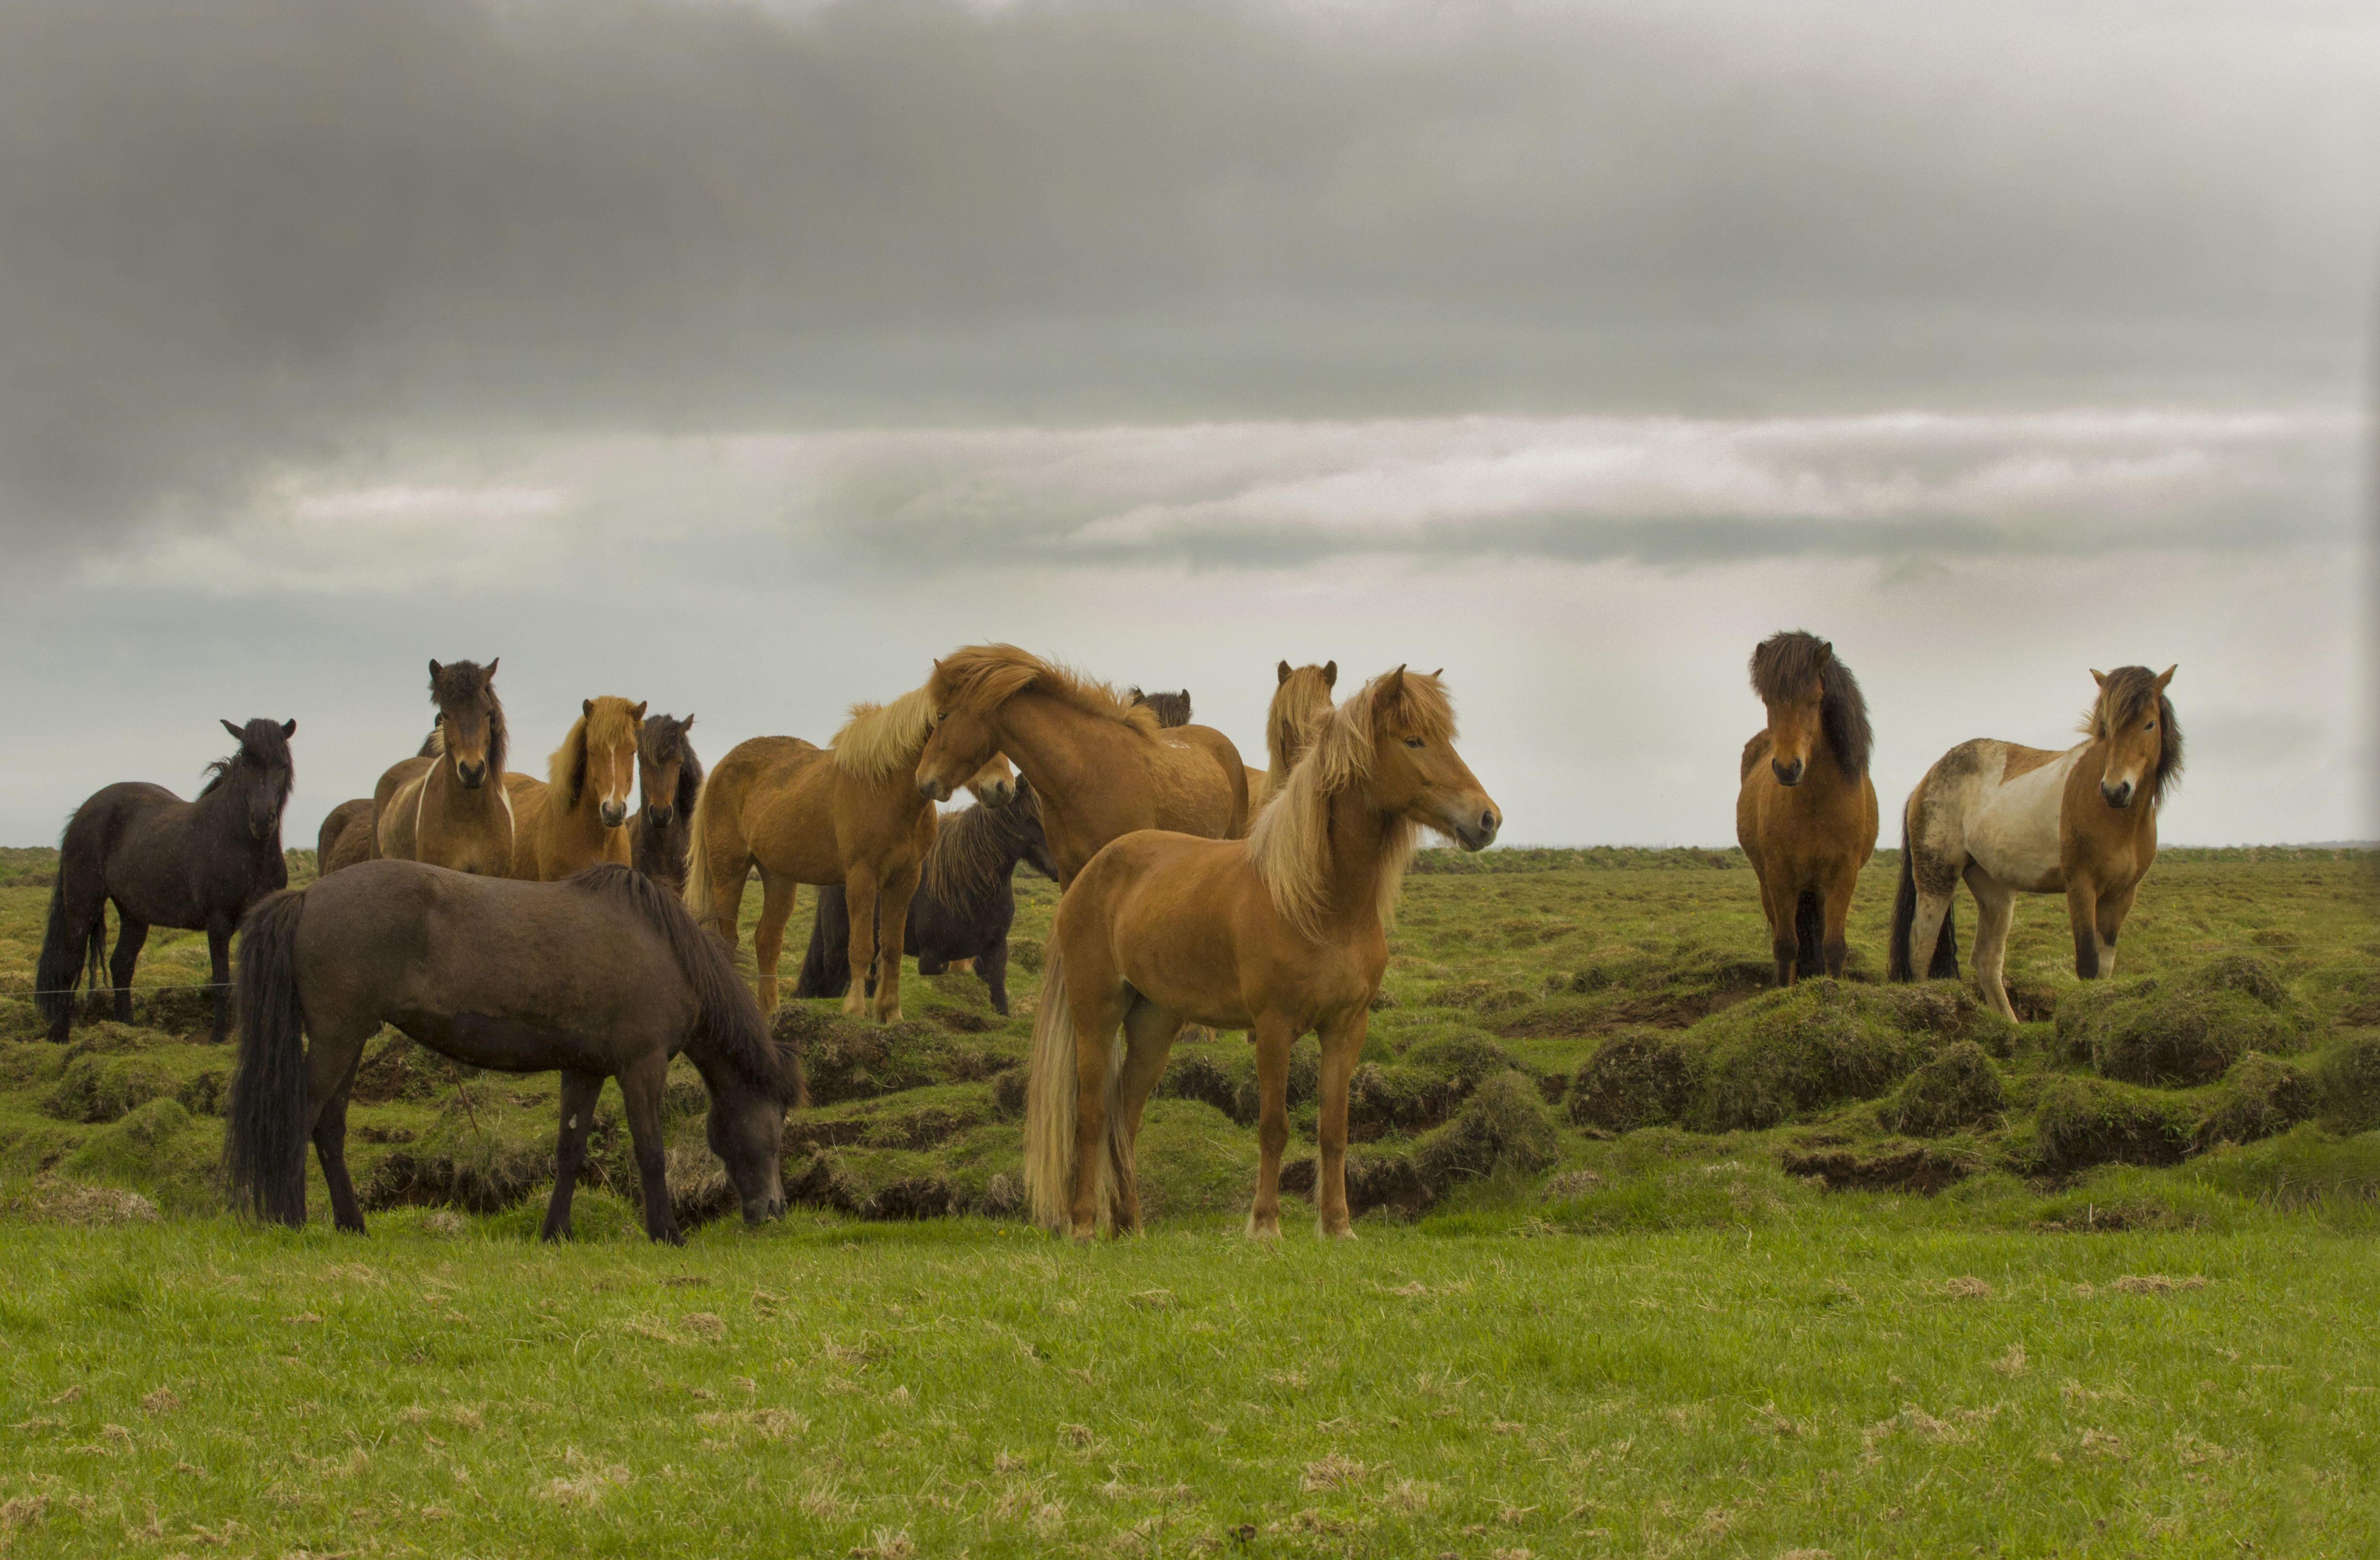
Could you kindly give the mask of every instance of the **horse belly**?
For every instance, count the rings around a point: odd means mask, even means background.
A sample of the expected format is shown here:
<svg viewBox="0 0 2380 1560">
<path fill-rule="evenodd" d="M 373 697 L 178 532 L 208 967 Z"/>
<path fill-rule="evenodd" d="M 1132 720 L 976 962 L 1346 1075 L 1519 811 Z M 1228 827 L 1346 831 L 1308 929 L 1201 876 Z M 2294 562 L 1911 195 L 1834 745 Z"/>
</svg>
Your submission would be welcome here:
<svg viewBox="0 0 2380 1560">
<path fill-rule="evenodd" d="M 390 1022 L 418 1042 L 466 1065 L 504 1072 L 528 1073 L 588 1067 L 589 1063 L 608 1061 L 596 1040 L 577 1030 L 505 1015 L 471 1012 L 445 1013 L 408 1009 L 390 1015 Z"/>
<path fill-rule="evenodd" d="M 2045 893 L 2063 891 L 2059 824 L 2065 782 L 2074 758 L 2070 754 L 2022 774 L 1987 791 L 1967 823 L 1966 840 L 1969 856 L 1998 883 L 2026 891 Z"/>
</svg>

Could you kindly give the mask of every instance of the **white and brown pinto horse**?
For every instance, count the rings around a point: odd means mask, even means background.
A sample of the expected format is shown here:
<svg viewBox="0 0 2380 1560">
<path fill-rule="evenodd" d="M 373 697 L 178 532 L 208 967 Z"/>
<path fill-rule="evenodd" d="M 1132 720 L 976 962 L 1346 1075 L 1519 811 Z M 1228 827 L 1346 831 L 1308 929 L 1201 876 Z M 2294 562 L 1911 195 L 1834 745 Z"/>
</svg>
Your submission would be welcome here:
<svg viewBox="0 0 2380 1560">
<path fill-rule="evenodd" d="M 2065 894 L 2074 939 L 2076 974 L 2086 981 L 2112 974 L 2118 934 L 2156 853 L 2156 810 L 2182 769 L 2182 736 L 2166 690 L 2173 673 L 2129 665 L 2106 675 L 2093 670 L 2101 690 L 2079 728 L 2089 740 L 2061 752 L 1979 738 L 1955 747 L 1931 768 L 1905 804 L 1901 871 L 1892 925 L 1890 979 L 1915 979 L 1913 950 L 1929 951 L 1928 978 L 1957 978 L 1951 896 L 1962 877 L 1978 902 L 1978 923 L 1973 957 L 1984 996 L 2003 1017 L 2015 1018 L 2002 980 L 2006 943 L 2016 893 Z"/>
</svg>

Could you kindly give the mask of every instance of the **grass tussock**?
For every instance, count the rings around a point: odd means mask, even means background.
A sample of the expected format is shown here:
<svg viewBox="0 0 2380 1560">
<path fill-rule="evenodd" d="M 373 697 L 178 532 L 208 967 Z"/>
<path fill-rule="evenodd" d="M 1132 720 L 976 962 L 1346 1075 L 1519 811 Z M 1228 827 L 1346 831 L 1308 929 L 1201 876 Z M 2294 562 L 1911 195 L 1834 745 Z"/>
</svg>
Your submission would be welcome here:
<svg viewBox="0 0 2380 1560">
<path fill-rule="evenodd" d="M 2243 951 L 2218 957 L 2171 975 L 2085 985 L 2058 1005 L 2056 1034 L 2070 1059 L 2089 1062 L 2103 1078 L 2151 1086 L 2189 1087 L 2213 1082 L 2250 1050 L 2279 1054 L 2302 1049 L 2314 1026 L 2311 1012 L 2289 990 L 2272 959 Z"/>
</svg>

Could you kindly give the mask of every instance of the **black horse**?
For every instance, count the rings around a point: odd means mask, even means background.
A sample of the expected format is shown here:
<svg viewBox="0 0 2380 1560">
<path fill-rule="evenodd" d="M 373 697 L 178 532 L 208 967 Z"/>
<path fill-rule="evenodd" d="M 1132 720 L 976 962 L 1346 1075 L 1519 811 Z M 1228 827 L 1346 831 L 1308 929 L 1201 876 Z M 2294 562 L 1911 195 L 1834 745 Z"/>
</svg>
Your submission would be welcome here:
<svg viewBox="0 0 2380 1560">
<path fill-rule="evenodd" d="M 1058 875 L 1044 834 L 1038 797 L 1020 775 L 1014 799 L 997 809 L 975 805 L 941 820 L 907 915 L 904 951 L 917 957 L 919 973 L 932 975 L 968 962 L 987 986 L 996 1012 L 1009 1014 L 1005 979 L 1008 932 L 1014 917 L 1014 869 L 1022 862 L 1054 881 Z M 795 996 L 831 997 L 844 994 L 850 983 L 848 908 L 843 889 L 830 885 L 820 889 L 818 911 Z"/>
<path fill-rule="evenodd" d="M 210 766 L 212 777 L 190 803 L 157 785 L 125 781 L 98 790 L 75 811 L 65 831 L 36 978 L 37 1002 L 55 1042 L 68 1036 L 77 985 L 88 955 L 91 991 L 101 992 L 104 906 L 112 900 L 118 912 L 119 934 L 109 968 L 118 1021 L 131 1020 L 130 986 L 141 948 L 152 925 L 207 932 L 215 1001 L 211 1040 L 221 1043 L 229 1026 L 230 937 L 249 907 L 288 883 L 280 826 L 294 776 L 288 742 L 296 725 L 259 718 L 241 727 L 221 723 L 240 743 L 234 754 Z"/>
<path fill-rule="evenodd" d="M 695 805 L 704 779 L 704 770 L 686 736 L 695 721 L 693 713 L 681 720 L 663 714 L 647 714 L 640 725 L 638 762 L 643 806 L 631 823 L 632 866 L 677 892 L 683 890 L 686 879 L 688 838 Z"/>
<path fill-rule="evenodd" d="M 1135 705 L 1148 705 L 1156 714 L 1161 727 L 1178 727 L 1189 724 L 1192 718 L 1191 695 L 1186 689 L 1177 691 L 1145 692 L 1135 685 L 1128 690 L 1128 698 Z"/>
<path fill-rule="evenodd" d="M 261 1218 L 302 1226 L 306 1216 L 305 1150 L 310 1138 L 322 1166 L 337 1228 L 360 1234 L 365 1228 L 344 1159 L 346 1101 L 364 1047 L 384 1022 L 456 1061 L 506 1072 L 562 1072 L 556 1178 L 541 1236 L 550 1241 L 569 1236 L 571 1202 L 605 1078 L 619 1079 L 641 1183 L 646 1232 L 656 1241 L 680 1241 L 664 1176 L 661 1110 L 671 1058 L 682 1051 L 701 1073 L 710 1099 L 707 1135 L 752 1224 L 783 1213 L 782 1135 L 786 1108 L 804 1100 L 798 1056 L 780 1053 L 722 942 L 701 932 L 675 896 L 629 868 L 607 862 L 554 884 L 490 878 L 382 858 L 266 899 L 245 920 L 239 979 L 240 1049 L 225 1124 L 225 1170 L 236 1199 Z"/>
</svg>

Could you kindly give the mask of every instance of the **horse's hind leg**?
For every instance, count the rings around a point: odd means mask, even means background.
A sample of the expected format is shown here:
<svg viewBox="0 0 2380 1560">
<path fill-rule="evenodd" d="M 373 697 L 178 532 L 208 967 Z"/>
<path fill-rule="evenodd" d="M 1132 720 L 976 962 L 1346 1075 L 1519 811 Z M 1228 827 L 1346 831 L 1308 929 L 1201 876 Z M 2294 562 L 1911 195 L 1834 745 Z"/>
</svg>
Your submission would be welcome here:
<svg viewBox="0 0 2380 1560">
<path fill-rule="evenodd" d="M 132 1020 L 132 985 L 139 957 L 151 927 L 128 914 L 118 904 L 119 931 L 109 969 L 113 987 L 115 1017 L 118 1022 L 129 1024 Z"/>
<path fill-rule="evenodd" d="M 1134 1152 L 1146 1104 L 1162 1075 L 1174 1041 L 1182 1027 L 1181 1016 L 1141 999 L 1132 1000 L 1122 1021 L 1127 1051 L 1117 1079 L 1112 1107 L 1115 1113 L 1108 1137 L 1114 1185 L 1111 1206 L 1113 1233 L 1119 1237 L 1140 1232 Z"/>
<path fill-rule="evenodd" d="M 540 1238 L 548 1243 L 570 1238 L 572 1199 L 583 1164 L 596 1107 L 605 1080 L 604 1075 L 565 1068 L 562 1074 L 560 1107 L 561 1118 L 556 1158 L 556 1178 Z"/>
<path fill-rule="evenodd" d="M 666 1052 L 658 1045 L 622 1069 L 618 1075 L 640 1181 L 646 1231 L 651 1240 L 676 1245 L 685 1244 L 674 1217 L 666 1180 L 662 1135 L 662 1099 L 666 1081 L 668 1061 Z"/>
<path fill-rule="evenodd" d="M 2015 1016 L 2004 984 L 2004 964 L 2007 942 L 2012 921 L 2014 892 L 1987 876 L 1979 867 L 1971 866 L 1965 877 L 1977 903 L 1977 927 L 1973 957 L 1979 987 L 1988 1005 L 2013 1022 Z"/>
<path fill-rule="evenodd" d="M 358 1235 L 365 1233 L 365 1225 L 344 1156 L 346 1111 L 352 1082 L 370 1035 L 377 1030 L 377 1022 L 360 1021 L 350 1025 L 324 1026 L 328 1033 L 311 1033 L 306 1061 L 310 1119 L 310 1131 L 325 1180 L 336 1229 Z"/>
</svg>

